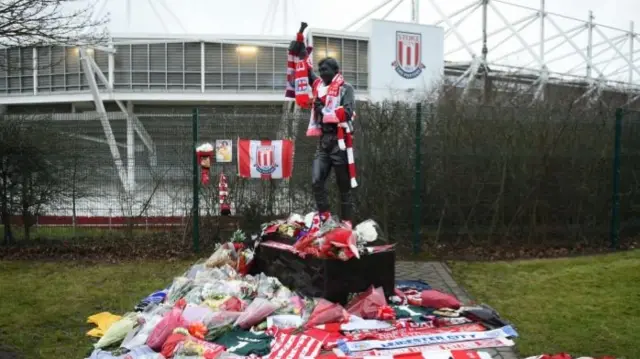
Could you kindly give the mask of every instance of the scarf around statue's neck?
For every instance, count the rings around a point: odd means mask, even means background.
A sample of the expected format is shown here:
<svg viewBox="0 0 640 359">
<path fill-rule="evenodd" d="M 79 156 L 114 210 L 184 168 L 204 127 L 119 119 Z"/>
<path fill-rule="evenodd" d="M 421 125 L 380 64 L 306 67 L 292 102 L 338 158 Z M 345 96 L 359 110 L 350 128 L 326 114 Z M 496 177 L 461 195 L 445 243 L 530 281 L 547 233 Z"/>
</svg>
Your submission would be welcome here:
<svg viewBox="0 0 640 359">
<path fill-rule="evenodd" d="M 322 135 L 322 128 L 321 123 L 329 123 L 337 125 L 337 137 L 339 148 L 347 153 L 348 167 L 350 178 L 350 183 L 352 188 L 357 187 L 355 162 L 353 150 L 353 137 L 350 124 L 345 121 L 340 119 L 336 114 L 336 110 L 341 107 L 342 97 L 342 88 L 345 82 L 342 74 L 338 73 L 327 87 L 320 78 L 315 80 L 313 86 L 313 98 L 320 98 L 324 105 L 322 112 L 322 119 L 316 119 L 315 111 L 311 110 L 311 115 L 306 135 L 313 137 L 317 137 Z M 354 112 L 350 121 L 355 120 L 355 112 Z"/>
<path fill-rule="evenodd" d="M 307 136 L 319 136 L 322 134 L 321 127 L 321 121 L 325 123 L 332 123 L 336 124 L 340 122 L 336 116 L 335 110 L 341 105 L 341 89 L 344 84 L 344 77 L 339 73 L 334 76 L 332 81 L 329 85 L 325 85 L 321 79 L 319 78 L 314 81 L 312 94 L 314 99 L 319 98 L 322 102 L 324 106 L 322 112 L 322 119 L 317 119 L 315 111 L 311 111 L 311 116 L 307 133 Z"/>
</svg>

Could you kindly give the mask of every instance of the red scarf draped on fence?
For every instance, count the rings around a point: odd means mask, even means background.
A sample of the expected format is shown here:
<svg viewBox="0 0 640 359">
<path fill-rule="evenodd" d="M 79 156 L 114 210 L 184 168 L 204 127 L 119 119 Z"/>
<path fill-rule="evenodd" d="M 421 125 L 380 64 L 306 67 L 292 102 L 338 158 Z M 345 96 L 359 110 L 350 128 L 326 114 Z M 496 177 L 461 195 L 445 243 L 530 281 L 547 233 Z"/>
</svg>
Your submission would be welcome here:
<svg viewBox="0 0 640 359">
<path fill-rule="evenodd" d="M 221 215 L 230 215 L 231 210 L 230 206 L 228 202 L 228 194 L 229 196 L 227 178 L 224 173 L 220 173 L 219 181 L 218 185 L 219 195 L 219 200 Z"/>
</svg>

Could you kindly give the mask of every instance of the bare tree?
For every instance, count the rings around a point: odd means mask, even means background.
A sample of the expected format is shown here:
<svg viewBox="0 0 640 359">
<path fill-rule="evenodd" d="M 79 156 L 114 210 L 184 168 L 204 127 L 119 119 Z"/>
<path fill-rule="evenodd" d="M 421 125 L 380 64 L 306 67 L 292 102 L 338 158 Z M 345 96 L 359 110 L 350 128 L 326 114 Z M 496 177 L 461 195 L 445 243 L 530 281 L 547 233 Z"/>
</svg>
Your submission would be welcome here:
<svg viewBox="0 0 640 359">
<path fill-rule="evenodd" d="M 66 165 L 64 169 L 67 179 L 62 198 L 64 201 L 64 206 L 71 204 L 72 216 L 72 224 L 75 232 L 77 217 L 78 202 L 84 199 L 90 198 L 99 195 L 89 181 L 92 177 L 96 176 L 98 170 L 99 164 L 88 155 L 90 147 L 83 143 L 83 140 L 76 137 L 71 133 L 62 132 L 58 135 L 65 137 L 64 148 L 62 152 L 66 154 L 65 159 Z"/>
<path fill-rule="evenodd" d="M 8 243 L 13 240 L 11 221 L 12 216 L 20 216 L 23 222 L 25 239 L 29 239 L 30 229 L 35 222 L 34 218 L 47 207 L 64 198 L 68 187 L 69 172 L 71 168 L 69 161 L 72 149 L 66 136 L 51 129 L 50 119 L 37 119 L 33 116 L 22 115 L 20 116 L 5 116 L 0 122 L 0 218 L 4 226 L 4 241 Z"/>
<path fill-rule="evenodd" d="M 20 47 L 50 45 L 83 45 L 99 43 L 106 39 L 107 32 L 105 26 L 108 20 L 106 16 L 98 18 L 94 17 L 95 1 L 65 0 L 2 0 L 0 4 L 0 47 Z"/>
</svg>

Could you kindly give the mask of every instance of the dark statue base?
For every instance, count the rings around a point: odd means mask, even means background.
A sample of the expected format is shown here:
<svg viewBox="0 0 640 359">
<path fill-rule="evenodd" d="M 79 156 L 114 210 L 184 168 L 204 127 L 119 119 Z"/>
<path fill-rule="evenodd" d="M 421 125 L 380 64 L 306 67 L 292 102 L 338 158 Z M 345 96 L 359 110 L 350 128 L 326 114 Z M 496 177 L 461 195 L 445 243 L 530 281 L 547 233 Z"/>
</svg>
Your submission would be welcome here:
<svg viewBox="0 0 640 359">
<path fill-rule="evenodd" d="M 304 259 L 284 247 L 290 247 L 281 243 L 278 249 L 267 244 L 258 246 L 256 250 L 255 260 L 251 270 L 252 274 L 264 273 L 279 279 L 281 283 L 292 290 L 309 297 L 320 297 L 336 303 L 346 304 L 350 294 L 363 292 L 371 286 L 378 287 L 383 286 L 386 296 L 393 295 L 395 283 L 395 250 L 391 249 L 383 252 L 363 256 L 359 259 L 355 258 L 348 261 L 329 259 L 321 259 L 309 256 Z"/>
</svg>

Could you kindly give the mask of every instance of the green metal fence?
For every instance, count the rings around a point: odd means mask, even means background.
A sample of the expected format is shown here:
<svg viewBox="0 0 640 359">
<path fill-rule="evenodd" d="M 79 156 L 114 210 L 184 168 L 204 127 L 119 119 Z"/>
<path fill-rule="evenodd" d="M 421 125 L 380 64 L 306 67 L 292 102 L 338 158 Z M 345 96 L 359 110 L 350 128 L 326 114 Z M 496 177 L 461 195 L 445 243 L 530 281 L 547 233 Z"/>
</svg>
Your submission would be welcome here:
<svg viewBox="0 0 640 359">
<path fill-rule="evenodd" d="M 621 108 L 615 111 L 615 130 L 614 149 L 612 153 L 613 161 L 612 186 L 612 199 L 610 233 L 611 247 L 616 248 L 626 245 L 625 241 L 632 239 L 640 233 L 640 221 L 638 215 L 640 208 L 640 116 L 640 112 Z"/>
<path fill-rule="evenodd" d="M 443 102 L 436 104 L 413 104 L 359 105 L 354 144 L 359 186 L 354 193 L 356 220 L 375 219 L 390 239 L 416 252 L 447 242 L 525 244 L 586 242 L 617 247 L 636 235 L 640 227 L 635 215 L 640 196 L 638 189 L 640 113 L 618 110 L 596 108 L 487 106 Z M 51 191 L 27 211 L 35 226 L 64 225 L 115 227 L 127 224 L 150 227 L 165 224 L 205 229 L 219 213 L 217 182 L 220 172 L 227 174 L 233 215 L 259 222 L 265 218 L 312 211 L 315 205 L 311 193 L 311 167 L 317 140 L 305 136 L 309 113 L 284 113 L 282 107 L 175 107 L 163 114 L 156 109 L 136 108 L 136 114 L 154 142 L 151 147 L 136 137 L 134 147 L 135 196 L 125 192 L 96 114 L 16 117 L 5 117 L 0 128 L 2 138 L 29 137 L 29 141 L 8 141 L 0 147 L 2 161 L 20 163 L 20 148 L 32 148 L 50 164 L 30 174 L 5 180 L 8 210 L 16 221 L 24 221 L 19 200 L 28 188 L 21 184 L 27 178 L 51 178 Z M 294 139 L 295 147 L 293 177 L 287 180 L 238 179 L 236 139 Z M 210 186 L 199 186 L 194 155 L 195 145 L 229 139 L 233 144 L 233 162 L 212 165 Z M 126 119 L 113 115 L 110 121 L 123 162 L 125 173 L 129 169 Z M 334 208 L 338 208 L 336 185 L 333 176 L 327 181 Z M 208 234 L 198 234 L 199 241 L 211 240 Z M 1 167 L 0 176 L 9 170 Z"/>
</svg>

